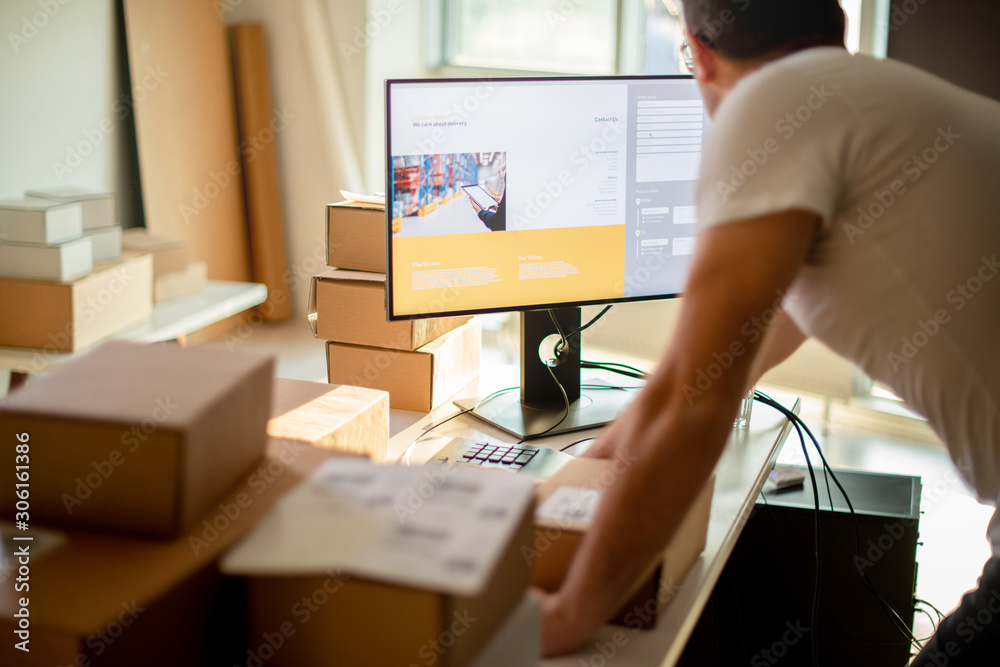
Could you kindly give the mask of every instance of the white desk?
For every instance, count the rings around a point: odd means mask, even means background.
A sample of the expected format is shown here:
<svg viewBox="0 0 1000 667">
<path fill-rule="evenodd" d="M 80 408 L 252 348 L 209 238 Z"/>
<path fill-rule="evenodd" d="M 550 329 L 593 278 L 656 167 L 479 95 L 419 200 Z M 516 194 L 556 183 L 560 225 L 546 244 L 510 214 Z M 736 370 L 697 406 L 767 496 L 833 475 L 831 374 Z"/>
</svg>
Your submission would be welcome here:
<svg viewBox="0 0 1000 667">
<path fill-rule="evenodd" d="M 670 667 L 676 664 L 720 575 L 782 446 L 792 427 L 789 421 L 774 409 L 755 402 L 749 429 L 734 432 L 715 470 L 716 482 L 705 550 L 684 581 L 680 582 L 680 590 L 664 611 L 655 629 L 650 631 L 637 631 L 631 628 L 607 625 L 575 654 L 540 662 L 545 667 L 579 667 L 583 665 L 657 666 Z M 422 463 L 451 438 L 468 434 L 471 429 L 502 440 L 512 441 L 511 437 L 468 415 L 463 415 L 435 429 L 409 451 L 409 461 L 414 464 Z M 389 455 L 398 458 L 425 428 L 457 411 L 449 402 L 393 436 L 389 444 Z M 558 448 L 597 433 L 596 429 L 536 440 L 531 444 Z M 798 398 L 779 394 L 772 396 L 786 407 L 798 413 Z M 459 393 L 460 397 L 486 394 L 474 383 Z M 599 645 L 616 653 L 610 660 L 600 649 Z"/>
<path fill-rule="evenodd" d="M 177 339 L 264 302 L 267 297 L 267 288 L 264 284 L 226 281 L 208 281 L 204 290 L 198 294 L 172 299 L 154 305 L 150 319 L 111 336 L 110 338 L 147 342 L 152 342 Z M 54 350 L 10 347 L 0 347 L 0 369 L 6 369 L 16 373 L 37 373 L 49 370 L 60 363 L 67 361 L 83 351 L 59 352 Z"/>
</svg>

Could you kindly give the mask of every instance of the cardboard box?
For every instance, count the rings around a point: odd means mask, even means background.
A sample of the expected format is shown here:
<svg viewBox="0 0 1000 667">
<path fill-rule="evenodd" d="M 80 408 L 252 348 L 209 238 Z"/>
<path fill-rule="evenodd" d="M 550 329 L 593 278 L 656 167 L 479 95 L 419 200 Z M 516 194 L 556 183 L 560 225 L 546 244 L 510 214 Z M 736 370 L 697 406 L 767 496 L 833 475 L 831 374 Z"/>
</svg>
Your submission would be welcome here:
<svg viewBox="0 0 1000 667">
<path fill-rule="evenodd" d="M 81 208 L 83 230 L 90 230 L 117 224 L 116 204 L 114 193 L 97 192 L 70 186 L 28 190 L 25 193 L 27 197 L 41 199 L 64 204 L 69 203 L 78 203 Z"/>
<path fill-rule="evenodd" d="M 73 351 L 82 349 L 150 317 L 152 310 L 152 260 L 150 256 L 125 253 L 123 261 L 98 266 L 94 271 L 71 282 L 56 282 L 0 279 L 0 310 L 4 315 L 0 319 L 0 345 L 35 348 L 59 351 Z"/>
<path fill-rule="evenodd" d="M 11 394 L 0 407 L 0 432 L 14 433 L 27 432 L 39 445 L 31 450 L 31 519 L 54 525 L 97 528 L 170 538 L 191 527 L 264 453 L 271 393 L 274 357 L 209 346 L 185 348 L 173 343 L 143 344 L 112 340 L 38 378 Z M 1 516 L 14 517 L 14 495 L 0 498 Z"/>
<path fill-rule="evenodd" d="M 521 552 L 532 540 L 531 501 L 532 483 L 528 478 L 468 468 L 376 466 L 366 462 L 344 460 L 327 463 L 311 479 L 284 498 L 247 538 L 222 560 L 223 572 L 248 578 L 251 637 L 280 632 L 284 637 L 283 646 L 264 659 L 265 664 L 300 667 L 327 665 L 375 666 L 435 663 L 447 667 L 471 664 L 524 597 L 531 570 Z"/>
<path fill-rule="evenodd" d="M 299 443 L 271 440 L 265 458 L 240 478 L 239 484 L 205 514 L 191 531 L 169 541 L 139 539 L 81 530 L 55 531 L 40 529 L 34 520 L 30 531 L 17 534 L 35 537 L 30 544 L 30 653 L 16 650 L 18 598 L 26 593 L 15 592 L 12 579 L 0 588 L 0 631 L 8 639 L 0 644 L 0 664 L 27 667 L 79 666 L 98 667 L 248 664 L 245 590 L 241 581 L 224 578 L 217 568 L 218 559 L 256 524 L 282 495 L 300 483 L 317 465 L 344 454 L 312 448 Z M 30 442 L 32 455 L 45 444 L 32 434 Z M 4 544 L 12 544 L 5 533 Z"/>
<path fill-rule="evenodd" d="M 80 238 L 83 232 L 82 214 L 81 205 L 31 199 L 0 199 L 0 242 L 46 244 L 56 244 Z"/>
<path fill-rule="evenodd" d="M 268 436 L 307 443 L 313 446 L 366 455 L 376 461 L 385 461 L 388 455 L 389 421 L 389 395 L 384 391 L 344 385 L 332 387 L 324 383 L 275 378 L 271 413 L 272 417 L 267 423 Z"/>
<path fill-rule="evenodd" d="M 153 265 L 154 277 L 160 277 L 168 274 L 187 270 L 190 261 L 190 255 L 188 244 L 184 241 L 163 238 L 149 234 L 145 228 L 131 228 L 123 231 L 123 248 L 134 251 L 149 253 L 153 256 Z"/>
<path fill-rule="evenodd" d="M 385 306 L 385 274 L 334 269 L 314 276 L 311 286 L 308 317 L 315 336 L 324 340 L 393 349 L 414 350 L 469 321 L 471 316 L 417 319 L 402 321 L 387 321 Z"/>
<path fill-rule="evenodd" d="M 331 342 L 327 342 L 328 379 L 331 384 L 347 384 L 388 391 L 390 395 L 390 408 L 428 412 L 441 404 L 478 376 L 481 346 L 481 331 L 479 321 L 474 319 L 413 351 L 397 350 Z"/>
<path fill-rule="evenodd" d="M 154 304 L 170 299 L 199 293 L 204 290 L 207 280 L 207 266 L 205 262 L 191 262 L 185 270 L 170 273 L 154 278 L 153 298 Z"/>
<path fill-rule="evenodd" d="M 92 240 L 86 236 L 81 238 L 53 245 L 31 244 L 0 243 L 0 277 L 31 280 L 68 281 L 87 274 L 94 268 L 94 257 Z"/>
<path fill-rule="evenodd" d="M 536 491 L 535 537 L 532 584 L 546 591 L 555 591 L 560 588 L 577 550 L 592 520 L 594 513 L 604 491 L 621 472 L 620 468 L 626 464 L 620 459 L 601 459 L 577 458 L 567 464 L 550 478 L 541 482 Z M 634 628 L 653 628 L 660 612 L 675 594 L 705 547 L 714 485 L 712 477 L 678 528 L 675 536 L 653 568 L 636 583 L 627 600 L 611 622 Z"/>
<path fill-rule="evenodd" d="M 346 269 L 382 273 L 386 273 L 386 220 L 384 206 L 368 204 L 351 201 L 344 201 L 327 205 L 327 233 L 328 247 L 327 260 L 328 266 Z"/>
<path fill-rule="evenodd" d="M 120 226 L 113 225 L 104 227 L 85 230 L 84 235 L 92 240 L 93 248 L 93 259 L 95 263 L 100 263 L 121 260 L 123 248 L 122 239 L 122 231 Z"/>
</svg>

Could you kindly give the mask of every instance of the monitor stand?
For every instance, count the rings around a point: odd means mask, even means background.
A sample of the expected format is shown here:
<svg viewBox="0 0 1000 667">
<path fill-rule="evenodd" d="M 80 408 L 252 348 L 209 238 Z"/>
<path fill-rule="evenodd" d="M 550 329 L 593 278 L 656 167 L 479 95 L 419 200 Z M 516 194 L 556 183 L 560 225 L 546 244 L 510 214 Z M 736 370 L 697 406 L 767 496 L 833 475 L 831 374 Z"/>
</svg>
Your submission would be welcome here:
<svg viewBox="0 0 1000 667">
<path fill-rule="evenodd" d="M 581 385 L 580 335 L 573 337 L 558 364 L 548 367 L 539 356 L 539 350 L 546 338 L 558 334 L 547 310 L 522 312 L 520 325 L 521 373 L 520 392 L 509 391 L 494 396 L 455 400 L 455 404 L 476 417 L 520 439 L 524 439 L 598 427 L 615 420 L 634 397 L 637 390 L 628 390 L 597 382 Z M 580 307 L 553 309 L 565 335 L 578 329 L 582 321 Z M 569 403 L 568 412 L 562 393 L 553 378 L 553 373 L 566 392 Z M 551 345 L 543 355 L 550 356 Z"/>
</svg>

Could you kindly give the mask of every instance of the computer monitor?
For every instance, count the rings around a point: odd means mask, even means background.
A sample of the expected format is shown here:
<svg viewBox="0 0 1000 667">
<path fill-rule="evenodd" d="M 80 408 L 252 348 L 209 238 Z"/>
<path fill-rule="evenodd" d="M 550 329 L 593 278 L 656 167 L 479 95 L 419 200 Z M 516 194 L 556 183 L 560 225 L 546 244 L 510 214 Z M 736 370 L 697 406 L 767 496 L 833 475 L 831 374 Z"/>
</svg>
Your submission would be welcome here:
<svg viewBox="0 0 1000 667">
<path fill-rule="evenodd" d="M 696 82 L 689 76 L 639 76 L 408 80 L 386 81 L 387 314 L 390 320 L 521 310 L 521 392 L 460 405 L 477 408 L 473 413 L 519 437 L 591 427 L 614 419 L 631 398 L 630 393 L 580 384 L 579 335 L 555 355 L 549 337 L 557 335 L 550 308 L 565 335 L 581 326 L 580 306 L 678 297 L 695 247 L 695 187 L 708 117 Z"/>
</svg>

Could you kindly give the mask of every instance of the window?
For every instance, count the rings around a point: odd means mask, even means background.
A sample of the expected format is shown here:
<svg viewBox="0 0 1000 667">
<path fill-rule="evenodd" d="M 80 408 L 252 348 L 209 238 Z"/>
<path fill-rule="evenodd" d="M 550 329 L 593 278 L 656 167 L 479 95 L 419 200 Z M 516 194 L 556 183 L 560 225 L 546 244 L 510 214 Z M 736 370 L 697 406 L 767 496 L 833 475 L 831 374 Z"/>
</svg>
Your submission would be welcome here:
<svg viewBox="0 0 1000 667">
<path fill-rule="evenodd" d="M 441 0 L 443 4 L 444 36 L 444 64 L 483 68 L 585 74 L 667 74 L 686 73 L 678 54 L 683 35 L 681 0 Z M 870 14 L 883 4 L 884 0 L 840 0 L 848 17 L 847 46 L 854 53 L 872 41 L 863 39 L 862 11 Z"/>
<path fill-rule="evenodd" d="M 446 0 L 445 15 L 446 54 L 449 64 L 484 67 L 596 74 L 614 74 L 617 70 L 618 18 L 619 2 L 613 0 Z"/>
</svg>

